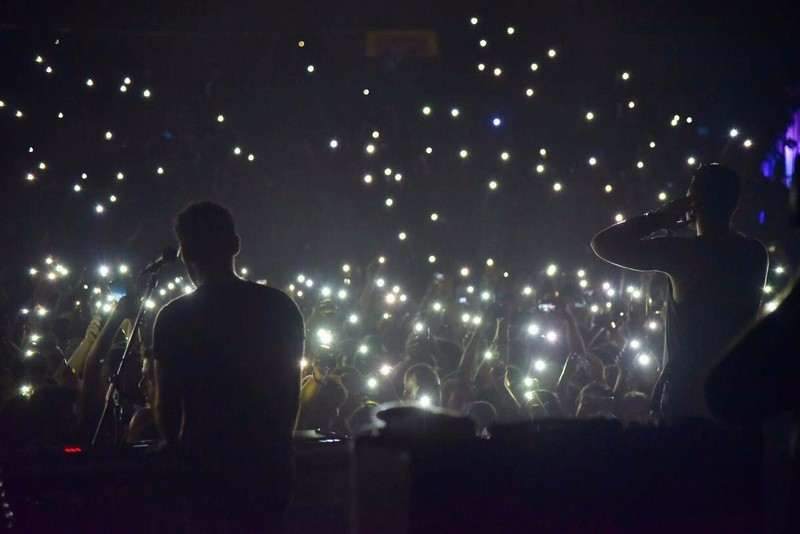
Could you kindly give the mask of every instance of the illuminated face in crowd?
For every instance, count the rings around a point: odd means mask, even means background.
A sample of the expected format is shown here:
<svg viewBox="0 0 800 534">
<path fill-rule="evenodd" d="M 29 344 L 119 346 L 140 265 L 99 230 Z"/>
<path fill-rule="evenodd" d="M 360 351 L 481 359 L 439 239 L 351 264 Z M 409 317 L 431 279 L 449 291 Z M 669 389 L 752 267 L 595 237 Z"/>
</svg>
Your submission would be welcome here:
<svg viewBox="0 0 800 534">
<path fill-rule="evenodd" d="M 416 399 L 419 392 L 419 387 L 416 376 L 413 374 L 409 374 L 404 381 L 404 398 L 410 401 Z"/>
</svg>

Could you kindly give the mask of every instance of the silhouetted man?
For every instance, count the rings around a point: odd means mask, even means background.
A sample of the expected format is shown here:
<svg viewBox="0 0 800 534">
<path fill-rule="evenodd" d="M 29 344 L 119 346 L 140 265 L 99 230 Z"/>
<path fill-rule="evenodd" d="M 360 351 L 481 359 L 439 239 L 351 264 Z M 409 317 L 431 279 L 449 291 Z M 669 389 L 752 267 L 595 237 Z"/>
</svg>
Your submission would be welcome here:
<svg viewBox="0 0 800 534">
<path fill-rule="evenodd" d="M 696 171 L 686 197 L 673 201 L 650 213 L 624 221 L 601 232 L 592 239 L 592 248 L 599 257 L 615 265 L 638 271 L 659 271 L 668 274 L 669 288 L 663 372 L 653 396 L 665 417 L 710 416 L 703 390 L 706 379 L 728 344 L 757 318 L 768 266 L 768 254 L 760 242 L 746 237 L 732 228 L 731 219 L 738 205 L 740 179 L 731 169 L 715 164 L 702 166 Z M 660 230 L 674 230 L 690 222 L 696 223 L 697 238 L 648 237 Z"/>
<path fill-rule="evenodd" d="M 230 212 L 218 204 L 203 202 L 191 205 L 178 215 L 175 226 L 185 267 L 197 290 L 166 305 L 158 316 L 154 332 L 156 397 L 155 408 L 165 450 L 173 449 L 185 468 L 184 483 L 188 506 L 189 530 L 237 532 L 277 528 L 288 502 L 292 470 L 291 440 L 299 406 L 300 362 L 303 352 L 304 328 L 301 313 L 287 295 L 278 290 L 242 280 L 235 275 L 233 260 L 241 245 Z"/>
</svg>

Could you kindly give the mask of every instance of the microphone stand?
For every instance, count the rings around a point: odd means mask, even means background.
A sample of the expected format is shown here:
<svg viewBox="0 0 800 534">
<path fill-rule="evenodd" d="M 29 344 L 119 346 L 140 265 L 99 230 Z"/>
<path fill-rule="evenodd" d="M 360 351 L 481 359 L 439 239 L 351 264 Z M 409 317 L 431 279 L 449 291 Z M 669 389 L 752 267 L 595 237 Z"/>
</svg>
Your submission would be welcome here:
<svg viewBox="0 0 800 534">
<path fill-rule="evenodd" d="M 158 280 L 158 269 L 151 270 L 149 281 L 144 296 L 141 300 L 138 312 L 130 334 L 126 342 L 126 346 L 115 373 L 109 377 L 109 385 L 105 397 L 105 405 L 97 426 L 91 443 L 95 446 L 106 418 L 109 412 L 109 409 L 113 409 L 115 416 L 113 435 L 114 444 L 118 444 L 119 440 L 119 429 L 122 417 L 122 412 L 120 402 L 120 396 L 118 388 L 119 378 L 122 372 L 126 359 L 132 350 L 134 335 L 141 326 L 144 320 L 146 302 L 150 299 L 157 284 Z"/>
</svg>

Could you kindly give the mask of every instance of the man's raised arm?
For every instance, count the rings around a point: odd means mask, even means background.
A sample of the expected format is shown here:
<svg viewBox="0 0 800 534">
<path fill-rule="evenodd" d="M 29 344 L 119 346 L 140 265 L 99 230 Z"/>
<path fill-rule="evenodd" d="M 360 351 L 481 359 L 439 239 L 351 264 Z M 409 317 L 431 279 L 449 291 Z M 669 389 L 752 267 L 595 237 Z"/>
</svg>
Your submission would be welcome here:
<svg viewBox="0 0 800 534">
<path fill-rule="evenodd" d="M 666 238 L 662 239 L 644 239 L 661 229 L 674 229 L 684 224 L 680 219 L 690 207 L 690 199 L 682 198 L 665 205 L 653 212 L 623 221 L 600 232 L 591 240 L 591 246 L 597 256 L 617 266 L 640 271 L 649 271 L 653 270 L 669 272 L 670 266 L 680 255 L 679 240 Z"/>
</svg>

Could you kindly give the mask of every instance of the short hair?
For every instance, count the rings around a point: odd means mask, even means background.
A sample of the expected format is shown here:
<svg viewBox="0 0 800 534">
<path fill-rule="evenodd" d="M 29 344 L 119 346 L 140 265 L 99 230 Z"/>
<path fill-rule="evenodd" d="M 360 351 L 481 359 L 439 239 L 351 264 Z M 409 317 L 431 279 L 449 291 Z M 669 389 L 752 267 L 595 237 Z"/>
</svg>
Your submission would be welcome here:
<svg viewBox="0 0 800 534">
<path fill-rule="evenodd" d="M 738 206 L 741 184 L 741 178 L 731 169 L 715 163 L 700 166 L 694 174 L 691 187 L 692 195 L 696 201 L 698 210 L 715 221 L 726 222 L 730 220 Z"/>
<path fill-rule="evenodd" d="M 228 209 L 219 204 L 209 201 L 203 201 L 188 205 L 176 218 L 174 229 L 179 241 L 190 245 L 202 253 L 218 253 L 221 247 L 226 245 L 237 235 L 232 215 Z"/>
</svg>

